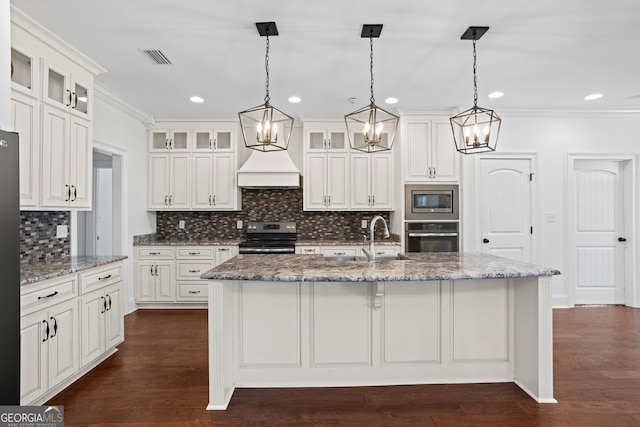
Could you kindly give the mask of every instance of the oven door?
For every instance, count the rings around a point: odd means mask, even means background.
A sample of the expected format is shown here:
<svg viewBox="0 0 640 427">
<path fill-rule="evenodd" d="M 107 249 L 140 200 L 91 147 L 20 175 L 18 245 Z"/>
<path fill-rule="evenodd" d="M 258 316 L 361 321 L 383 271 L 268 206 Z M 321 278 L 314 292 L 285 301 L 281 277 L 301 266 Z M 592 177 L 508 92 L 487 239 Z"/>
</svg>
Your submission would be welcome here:
<svg viewBox="0 0 640 427">
<path fill-rule="evenodd" d="M 407 233 L 406 246 L 406 252 L 458 252 L 458 233 L 439 233 L 417 232 Z"/>
</svg>

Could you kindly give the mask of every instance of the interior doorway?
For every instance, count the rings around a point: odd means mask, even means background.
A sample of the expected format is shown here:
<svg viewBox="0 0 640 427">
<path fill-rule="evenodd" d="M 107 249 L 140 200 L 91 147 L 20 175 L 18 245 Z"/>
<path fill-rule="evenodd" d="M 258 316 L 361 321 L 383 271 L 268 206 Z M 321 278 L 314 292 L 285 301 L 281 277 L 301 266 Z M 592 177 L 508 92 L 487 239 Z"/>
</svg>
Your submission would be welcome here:
<svg viewBox="0 0 640 427">
<path fill-rule="evenodd" d="M 99 144 L 94 147 L 92 172 L 93 182 L 92 211 L 78 212 L 78 254 L 93 256 L 123 254 L 122 236 L 122 156 L 109 150 L 108 148 Z"/>
<path fill-rule="evenodd" d="M 631 304 L 633 295 L 632 288 L 631 254 L 632 250 L 627 241 L 631 240 L 627 234 L 632 231 L 633 205 L 630 201 L 633 197 L 632 161 L 629 159 L 603 158 L 595 157 L 571 157 L 569 166 L 570 224 L 570 247 L 571 285 L 573 304 Z"/>
</svg>

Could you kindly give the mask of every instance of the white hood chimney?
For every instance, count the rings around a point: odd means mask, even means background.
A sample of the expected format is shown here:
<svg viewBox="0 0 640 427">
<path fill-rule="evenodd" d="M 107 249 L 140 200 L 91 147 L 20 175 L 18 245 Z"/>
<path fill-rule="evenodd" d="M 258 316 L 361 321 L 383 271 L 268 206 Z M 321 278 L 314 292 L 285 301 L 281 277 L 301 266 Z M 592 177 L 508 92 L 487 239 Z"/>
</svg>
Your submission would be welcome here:
<svg viewBox="0 0 640 427">
<path fill-rule="evenodd" d="M 257 151 L 253 150 L 248 159 L 237 172 L 238 186 L 245 188 L 299 188 L 300 184 L 300 172 L 295 165 L 286 150 L 267 152 Z"/>
</svg>

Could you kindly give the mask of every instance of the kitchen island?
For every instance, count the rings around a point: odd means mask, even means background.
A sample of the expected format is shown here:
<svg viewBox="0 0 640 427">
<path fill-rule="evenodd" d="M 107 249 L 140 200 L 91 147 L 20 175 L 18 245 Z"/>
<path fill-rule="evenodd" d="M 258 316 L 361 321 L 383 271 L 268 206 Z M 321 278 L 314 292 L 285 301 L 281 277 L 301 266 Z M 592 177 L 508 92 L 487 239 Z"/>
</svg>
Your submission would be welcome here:
<svg viewBox="0 0 640 427">
<path fill-rule="evenodd" d="M 210 401 L 207 409 L 226 409 L 235 387 L 309 387 L 491 382 L 514 382 L 539 403 L 555 403 L 553 395 L 551 277 L 560 272 L 556 270 L 480 253 L 409 253 L 388 261 L 325 260 L 321 255 L 240 255 L 203 274 L 202 278 L 211 280 L 209 292 L 209 353 Z"/>
</svg>

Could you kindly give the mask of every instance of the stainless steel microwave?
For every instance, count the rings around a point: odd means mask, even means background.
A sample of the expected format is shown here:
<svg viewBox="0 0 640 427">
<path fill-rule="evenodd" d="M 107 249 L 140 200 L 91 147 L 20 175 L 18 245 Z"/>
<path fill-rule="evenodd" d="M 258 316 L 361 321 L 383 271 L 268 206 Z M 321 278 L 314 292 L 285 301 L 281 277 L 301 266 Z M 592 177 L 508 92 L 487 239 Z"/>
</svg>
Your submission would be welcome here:
<svg viewBox="0 0 640 427">
<path fill-rule="evenodd" d="M 405 185 L 405 220 L 459 220 L 459 197 L 457 185 Z"/>
</svg>

